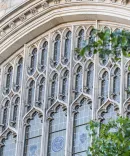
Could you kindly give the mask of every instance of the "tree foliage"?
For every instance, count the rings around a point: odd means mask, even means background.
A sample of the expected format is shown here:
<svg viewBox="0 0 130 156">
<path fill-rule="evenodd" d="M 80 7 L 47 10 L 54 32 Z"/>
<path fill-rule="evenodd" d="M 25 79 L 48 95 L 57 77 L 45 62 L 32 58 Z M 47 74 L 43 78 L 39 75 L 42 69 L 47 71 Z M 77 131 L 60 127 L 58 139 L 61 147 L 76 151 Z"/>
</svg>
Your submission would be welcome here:
<svg viewBox="0 0 130 156">
<path fill-rule="evenodd" d="M 90 121 L 88 125 L 87 124 L 87 129 L 90 133 L 91 138 L 92 136 L 92 141 L 91 145 L 88 149 L 87 156 L 130 156 L 130 119 L 128 118 L 119 117 L 117 120 L 112 120 L 107 123 L 109 124 L 101 124 L 98 122 L 94 121 Z"/>
<path fill-rule="evenodd" d="M 87 152 L 87 156 L 130 156 L 130 119 L 128 118 L 119 117 L 117 120 L 109 121 L 108 124 L 104 124 L 99 122 L 94 121 L 90 121 L 87 127 L 87 129 L 90 133 L 90 137 L 92 138 L 92 142 L 90 147 L 89 147 Z M 81 49 L 75 48 L 76 52 L 83 56 L 88 52 L 92 50 L 94 55 L 95 54 L 99 53 L 99 57 L 103 59 L 106 55 L 111 57 L 115 62 L 120 60 L 121 58 L 121 54 L 126 57 L 130 57 L 130 32 L 126 30 L 117 30 L 112 32 L 111 33 L 109 29 L 102 30 L 94 29 L 93 32 L 95 38 L 92 42 L 86 41 L 87 44 Z M 130 67 L 128 67 L 129 72 L 130 71 Z M 130 88 L 128 91 L 130 92 Z"/>
<path fill-rule="evenodd" d="M 102 59 L 104 56 L 105 55 L 111 55 L 111 56 L 115 62 L 116 61 L 120 60 L 120 58 L 118 54 L 122 52 L 122 54 L 126 57 L 130 57 L 130 32 L 126 30 L 117 30 L 112 32 L 111 33 L 109 29 L 101 30 L 95 29 L 93 30 L 93 34 L 95 38 L 96 39 L 92 42 L 86 42 L 87 44 L 81 49 L 75 48 L 76 52 L 80 53 L 81 56 L 85 56 L 83 55 L 88 52 L 92 49 L 94 54 L 99 53 L 99 55 Z"/>
</svg>

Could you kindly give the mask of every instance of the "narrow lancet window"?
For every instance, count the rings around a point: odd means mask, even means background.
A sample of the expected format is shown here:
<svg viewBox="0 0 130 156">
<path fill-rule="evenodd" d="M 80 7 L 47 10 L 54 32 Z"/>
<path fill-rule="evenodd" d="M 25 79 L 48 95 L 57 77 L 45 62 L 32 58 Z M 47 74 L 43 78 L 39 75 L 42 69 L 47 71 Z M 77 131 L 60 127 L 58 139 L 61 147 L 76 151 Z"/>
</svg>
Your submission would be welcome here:
<svg viewBox="0 0 130 156">
<path fill-rule="evenodd" d="M 108 83 L 109 81 L 108 72 L 105 71 L 102 76 L 101 85 L 101 105 L 107 100 L 108 96 Z"/>
<path fill-rule="evenodd" d="M 21 85 L 22 75 L 23 62 L 23 58 L 20 58 L 18 62 L 17 69 L 16 82 L 16 90 L 18 91 Z"/>
<path fill-rule="evenodd" d="M 71 31 L 68 31 L 66 35 L 65 42 L 64 55 L 64 64 L 67 64 L 69 62 L 71 49 Z"/>
<path fill-rule="evenodd" d="M 77 69 L 75 79 L 75 97 L 76 99 L 82 90 L 82 68 L 80 65 Z"/>
<path fill-rule="evenodd" d="M 59 61 L 60 56 L 59 58 L 60 55 L 60 50 L 61 38 L 59 34 L 58 34 L 55 39 L 54 44 L 54 49 L 53 60 L 54 66 L 58 66 L 57 65 Z"/>
</svg>

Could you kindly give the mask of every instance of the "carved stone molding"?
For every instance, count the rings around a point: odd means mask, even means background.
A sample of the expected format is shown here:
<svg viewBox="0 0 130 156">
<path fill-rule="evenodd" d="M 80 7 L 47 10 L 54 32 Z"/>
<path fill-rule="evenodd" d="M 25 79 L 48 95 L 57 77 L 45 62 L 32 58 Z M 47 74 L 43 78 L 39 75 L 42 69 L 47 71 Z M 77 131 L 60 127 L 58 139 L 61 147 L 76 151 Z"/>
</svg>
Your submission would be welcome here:
<svg viewBox="0 0 130 156">
<path fill-rule="evenodd" d="M 19 18 L 22 22 L 26 20 L 26 17 L 23 13 L 20 17 L 19 15 Z"/>
</svg>

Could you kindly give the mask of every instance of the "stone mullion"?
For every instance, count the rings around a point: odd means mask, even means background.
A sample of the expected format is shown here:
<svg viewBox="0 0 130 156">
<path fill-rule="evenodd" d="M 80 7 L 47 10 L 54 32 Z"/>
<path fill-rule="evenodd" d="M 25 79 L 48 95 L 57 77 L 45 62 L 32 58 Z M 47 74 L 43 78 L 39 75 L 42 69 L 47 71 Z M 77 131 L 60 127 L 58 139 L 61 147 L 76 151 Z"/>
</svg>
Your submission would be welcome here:
<svg viewBox="0 0 130 156">
<path fill-rule="evenodd" d="M 46 116 L 46 111 L 48 107 L 48 96 L 49 86 L 48 88 L 49 84 L 49 74 L 50 58 L 52 44 L 51 41 L 51 33 L 49 33 L 48 40 L 48 52 L 47 56 L 46 75 L 45 90 L 44 100 L 43 113 L 43 120 L 42 135 L 41 150 L 41 156 L 47 156 L 47 147 L 48 145 L 49 127 Z"/>
<path fill-rule="evenodd" d="M 67 113 L 67 118 L 66 133 L 66 141 L 65 152 L 65 156 L 72 156 L 72 147 L 73 131 L 73 123 L 71 111 L 70 107 L 71 109 L 72 95 L 72 88 L 73 84 L 72 86 L 73 78 L 73 61 L 74 45 L 75 45 L 74 42 L 74 24 L 72 27 L 72 39 L 71 46 L 70 61 L 69 77 L 68 98 Z"/>
<path fill-rule="evenodd" d="M 121 80 L 120 85 L 120 107 L 119 105 L 120 111 L 120 115 L 124 116 L 123 115 L 123 103 L 125 98 L 124 89 L 125 91 L 124 85 L 125 75 L 124 62 L 124 57 L 121 51 L 121 78 L 120 82 Z"/>
<path fill-rule="evenodd" d="M 99 103 L 98 96 L 98 80 L 99 82 L 98 75 L 98 71 L 99 61 L 99 57 L 98 53 L 96 54 L 94 54 L 94 70 L 93 85 L 92 100 L 92 119 L 95 120 L 96 118 L 96 114 L 98 107 L 98 101 Z M 98 29 L 98 21 L 96 21 L 96 29 Z"/>
<path fill-rule="evenodd" d="M 18 133 L 17 138 L 16 155 L 17 156 L 23 155 L 24 145 L 24 125 L 23 116 L 25 101 L 26 96 L 25 96 L 26 80 L 26 67 L 27 69 L 26 62 L 28 61 L 27 54 L 27 47 L 25 43 L 24 47 L 23 62 L 23 67 L 22 76 L 21 85 L 20 100 L 19 110 L 18 117 L 18 125 L 17 129 Z"/>
</svg>

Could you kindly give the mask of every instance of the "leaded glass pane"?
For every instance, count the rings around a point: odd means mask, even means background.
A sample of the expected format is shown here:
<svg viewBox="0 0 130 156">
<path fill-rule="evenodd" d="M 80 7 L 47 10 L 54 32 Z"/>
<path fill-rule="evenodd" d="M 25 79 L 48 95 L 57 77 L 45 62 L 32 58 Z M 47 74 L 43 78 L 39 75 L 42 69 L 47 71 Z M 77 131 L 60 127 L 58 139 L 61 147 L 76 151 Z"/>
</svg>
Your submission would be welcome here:
<svg viewBox="0 0 130 156">
<path fill-rule="evenodd" d="M 65 43 L 64 56 L 64 62 L 65 64 L 68 63 L 68 62 L 70 58 L 71 44 L 71 31 L 68 31 L 66 35 Z"/>
<path fill-rule="evenodd" d="M 34 48 L 31 54 L 31 58 L 30 67 L 30 73 L 31 75 L 34 71 L 36 67 L 37 55 L 37 48 Z"/>
<path fill-rule="evenodd" d="M 8 94 L 11 88 L 12 77 L 13 71 L 13 67 L 11 65 L 8 69 L 8 70 L 6 78 L 6 94 Z"/>
<path fill-rule="evenodd" d="M 109 81 L 108 72 L 105 71 L 102 76 L 101 87 L 101 104 L 103 104 L 106 100 L 108 97 L 108 85 Z"/>
<path fill-rule="evenodd" d="M 92 94 L 93 86 L 93 78 L 94 70 L 94 66 L 92 62 L 88 65 L 87 74 L 87 78 L 86 91 L 88 94 Z"/>
<path fill-rule="evenodd" d="M 58 77 L 57 73 L 55 73 L 52 79 L 51 90 L 51 103 L 52 105 L 57 97 L 57 87 L 58 81 Z"/>
<path fill-rule="evenodd" d="M 46 66 L 47 58 L 48 44 L 48 42 L 46 40 L 43 44 L 42 48 L 41 57 L 41 70 L 44 70 Z"/>
<path fill-rule="evenodd" d="M 28 107 L 27 105 L 27 110 L 28 112 L 31 108 L 33 104 L 34 100 L 35 84 L 34 80 L 32 80 L 29 85 L 28 92 L 28 105 L 27 103 Z"/>
<path fill-rule="evenodd" d="M 113 105 L 112 104 L 108 104 L 110 105 L 107 107 L 107 112 L 103 112 L 101 115 L 103 119 L 102 122 L 103 124 L 107 124 L 111 118 L 113 120 L 117 118 L 117 114 L 115 110 Z"/>
<path fill-rule="evenodd" d="M 75 79 L 75 98 L 77 98 L 77 97 L 80 93 L 82 90 L 82 68 L 80 65 L 77 69 Z"/>
<path fill-rule="evenodd" d="M 36 113 L 33 115 L 33 119 L 29 121 L 28 122 L 29 126 L 26 127 L 25 134 L 25 138 L 24 151 L 24 155 L 22 156 L 40 156 L 41 141 L 42 131 L 42 125 L 41 118 L 39 118 L 38 113 Z"/>
<path fill-rule="evenodd" d="M 118 68 L 116 68 L 114 72 L 113 85 L 113 99 L 117 101 L 118 103 L 120 100 L 120 69 Z"/>
<path fill-rule="evenodd" d="M 13 108 L 13 113 L 12 122 L 12 126 L 15 127 L 16 125 L 17 120 L 18 116 L 18 108 L 20 100 L 20 98 L 18 96 L 15 100 Z"/>
<path fill-rule="evenodd" d="M 94 40 L 95 42 L 94 30 L 93 28 L 90 32 L 90 34 L 89 41 L 88 41 L 90 45 L 93 44 Z M 89 52 L 88 50 L 88 55 L 90 58 L 93 54 L 94 48 L 92 46 Z"/>
<path fill-rule="evenodd" d="M 62 99 L 64 102 L 67 98 L 68 92 L 68 80 L 69 76 L 68 78 L 69 74 L 69 71 L 68 70 L 66 71 L 65 72 L 63 76 L 62 85 Z"/>
<path fill-rule="evenodd" d="M 23 62 L 23 58 L 20 58 L 18 62 L 17 70 L 16 81 L 16 89 L 17 91 L 20 87 L 22 78 L 22 74 Z"/>
<path fill-rule="evenodd" d="M 108 62 L 109 56 L 107 54 L 109 54 L 109 51 L 111 47 L 110 42 L 109 42 L 110 38 L 108 38 L 108 42 L 104 42 L 104 49 L 106 51 L 105 54 L 101 54 L 99 55 L 101 59 L 101 63 L 102 63 L 102 65 L 106 65 L 107 62 Z M 105 32 L 110 32 L 110 29 L 106 27 L 104 29 Z M 108 53 L 106 54 L 106 53 Z"/>
<path fill-rule="evenodd" d="M 63 107 L 58 107 L 56 113 L 53 114 L 53 120 L 51 120 L 49 130 L 49 137 L 48 152 L 48 156 L 64 156 L 65 154 L 65 146 L 66 130 L 66 117 L 65 113 L 62 108 Z"/>
<path fill-rule="evenodd" d="M 82 28 L 79 32 L 78 36 L 77 47 L 77 48 L 82 49 L 83 48 L 85 44 L 84 37 L 84 30 Z M 80 54 L 77 54 L 77 59 L 79 60 L 81 58 Z"/>
<path fill-rule="evenodd" d="M 3 110 L 3 114 L 2 125 L 2 131 L 3 131 L 7 128 L 8 122 L 8 110 L 9 104 L 9 100 L 7 100 L 5 104 L 5 106 Z"/>
<path fill-rule="evenodd" d="M 73 145 L 73 156 L 79 156 L 77 155 L 85 156 L 87 148 L 90 144 L 90 138 L 88 133 L 86 129 L 86 124 L 91 120 L 92 116 L 91 101 L 87 101 L 86 99 L 82 99 L 80 103 L 80 105 L 78 109 L 77 108 L 77 112 L 79 113 L 75 114 L 74 119 L 74 128 Z"/>
<path fill-rule="evenodd" d="M 45 84 L 45 78 L 43 77 L 40 81 L 39 88 L 38 97 L 37 106 L 39 106 L 40 107 L 43 102 L 44 98 Z"/>
<path fill-rule="evenodd" d="M 7 135 L 7 138 L 5 139 L 3 139 L 2 143 L 3 145 L 0 150 L 0 156 L 15 156 L 16 148 L 16 139 L 11 132 Z"/>
<path fill-rule="evenodd" d="M 61 40 L 60 42 L 61 38 L 59 34 L 58 34 L 55 39 L 54 46 L 54 51 L 53 58 L 54 66 L 56 66 L 57 65 L 59 61 L 60 52 L 60 48 Z"/>
</svg>

